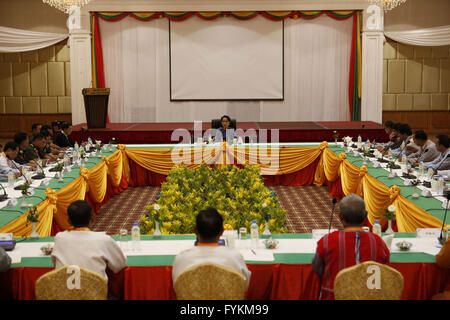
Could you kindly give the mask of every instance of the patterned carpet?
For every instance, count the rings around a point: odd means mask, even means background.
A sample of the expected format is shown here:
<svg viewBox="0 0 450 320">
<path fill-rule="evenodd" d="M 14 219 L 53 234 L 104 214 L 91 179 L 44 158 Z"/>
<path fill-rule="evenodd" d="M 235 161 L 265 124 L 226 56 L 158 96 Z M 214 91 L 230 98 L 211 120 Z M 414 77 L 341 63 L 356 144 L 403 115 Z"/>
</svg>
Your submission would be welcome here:
<svg viewBox="0 0 450 320">
<path fill-rule="evenodd" d="M 328 193 L 327 187 L 309 186 L 271 186 L 270 189 L 275 191 L 280 200 L 280 206 L 286 210 L 286 224 L 290 233 L 311 233 L 311 229 L 324 229 L 328 228 L 332 203 Z M 120 229 L 126 229 L 130 232 L 134 222 L 139 221 L 140 216 L 146 214 L 146 206 L 154 203 L 160 191 L 160 187 L 138 187 L 126 189 L 122 194 L 113 197 L 110 202 L 103 206 L 90 225 L 90 229 L 94 231 L 104 231 L 110 235 L 117 235 Z M 339 209 L 337 204 L 333 217 L 332 228 L 342 229 L 343 227 L 338 214 Z"/>
</svg>

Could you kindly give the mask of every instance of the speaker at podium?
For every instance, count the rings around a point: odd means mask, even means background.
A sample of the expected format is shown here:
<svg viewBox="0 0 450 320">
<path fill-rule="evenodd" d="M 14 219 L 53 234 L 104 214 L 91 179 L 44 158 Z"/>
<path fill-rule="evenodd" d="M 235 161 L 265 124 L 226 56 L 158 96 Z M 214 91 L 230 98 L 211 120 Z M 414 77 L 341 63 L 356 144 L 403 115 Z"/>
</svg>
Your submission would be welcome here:
<svg viewBox="0 0 450 320">
<path fill-rule="evenodd" d="M 110 88 L 83 88 L 82 92 L 84 99 L 86 117 L 88 129 L 99 128 L 106 128 L 106 123 L 108 111 L 108 103 L 110 91 Z"/>
</svg>

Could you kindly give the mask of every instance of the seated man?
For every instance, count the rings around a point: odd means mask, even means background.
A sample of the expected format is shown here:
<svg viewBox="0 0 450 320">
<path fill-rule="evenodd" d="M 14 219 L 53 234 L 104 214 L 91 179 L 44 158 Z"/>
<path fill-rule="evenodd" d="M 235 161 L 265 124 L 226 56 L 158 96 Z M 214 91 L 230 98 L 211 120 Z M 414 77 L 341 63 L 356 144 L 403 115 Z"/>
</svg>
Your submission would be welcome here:
<svg viewBox="0 0 450 320">
<path fill-rule="evenodd" d="M 231 268 L 241 274 L 244 278 L 246 282 L 246 290 L 249 284 L 251 273 L 248 269 L 241 254 L 237 250 L 218 245 L 218 241 L 223 232 L 223 219 L 216 209 L 210 208 L 199 212 L 196 218 L 196 225 L 194 231 L 198 238 L 198 245 L 192 248 L 181 252 L 176 256 L 173 264 L 172 275 L 173 284 L 175 284 L 178 276 L 185 270 L 196 265 L 207 263 L 213 263 Z"/>
<path fill-rule="evenodd" d="M 51 139 L 51 135 L 48 131 L 44 130 L 40 132 L 44 137 L 44 146 L 41 151 L 41 158 L 47 158 L 55 162 L 58 158 L 59 152 L 51 146 L 55 146 L 60 149 L 60 148 L 53 144 Z"/>
<path fill-rule="evenodd" d="M 402 154 L 404 150 L 406 155 L 408 155 L 412 152 L 410 150 L 406 149 L 406 147 L 410 142 L 409 140 L 412 135 L 412 131 L 409 125 L 407 124 L 402 124 L 398 126 L 398 139 L 399 139 L 397 148 L 391 148 L 391 150 L 393 157 L 398 157 L 402 155 Z"/>
<path fill-rule="evenodd" d="M 6 178 L 2 176 L 0 180 L 8 180 L 7 175 L 11 169 L 14 173 L 16 178 L 21 177 L 21 169 L 22 165 L 18 164 L 14 160 L 17 156 L 19 149 L 18 145 L 14 141 L 10 141 L 5 144 L 4 151 L 0 155 L 0 164 L 1 172 L 6 172 Z"/>
<path fill-rule="evenodd" d="M 391 132 L 389 136 L 390 140 L 389 142 L 379 147 L 378 146 L 378 150 L 384 154 L 386 154 L 387 153 L 389 149 L 395 149 L 399 147 L 401 143 L 399 137 L 398 129 L 401 124 L 402 123 L 392 123 L 394 124 L 389 123 L 388 125 L 390 126 L 387 131 L 385 127 L 386 132 L 390 131 Z"/>
<path fill-rule="evenodd" d="M 65 122 L 60 125 L 61 131 L 56 135 L 54 143 L 61 148 L 74 147 L 74 145 L 73 141 L 69 137 L 72 132 L 72 125 L 69 123 Z"/>
<path fill-rule="evenodd" d="M 26 163 L 33 167 L 37 167 L 37 160 L 41 158 L 43 165 L 46 165 L 51 160 L 45 158 L 45 153 L 44 155 L 43 149 L 45 145 L 45 139 L 43 135 L 39 133 L 39 134 L 35 135 L 33 142 L 29 144 L 27 148 L 24 151 L 24 159 Z"/>
<path fill-rule="evenodd" d="M 356 194 L 349 194 L 340 201 L 340 212 L 342 216 L 344 227 L 344 231 L 336 231 L 322 237 L 318 242 L 315 257 L 313 258 L 312 265 L 314 271 L 321 279 L 321 288 L 320 299 L 329 300 L 334 299 L 334 281 L 337 274 L 343 269 L 368 260 L 384 263 L 389 263 L 390 253 L 383 240 L 378 236 L 372 233 L 362 231 L 362 225 L 367 216 L 364 200 Z"/>
<path fill-rule="evenodd" d="M 28 147 L 29 143 L 28 137 L 26 133 L 20 132 L 15 134 L 14 138 L 14 142 L 19 146 L 19 151 L 16 158 L 15 157 L 14 161 L 19 164 L 24 165 L 28 163 L 25 160 L 25 155 L 24 150 Z"/>
<path fill-rule="evenodd" d="M 429 140 L 427 134 L 423 130 L 419 130 L 414 133 L 414 143 L 421 148 L 418 151 L 407 156 L 408 160 L 412 162 L 411 165 L 416 167 L 421 161 L 426 162 L 431 162 L 440 155 L 438 149 L 437 151 L 436 146 L 433 141 Z"/>
<path fill-rule="evenodd" d="M 42 125 L 39 123 L 34 123 L 32 126 L 32 133 L 31 133 L 29 141 L 32 142 L 34 139 L 35 135 L 37 135 L 42 129 Z"/>
<path fill-rule="evenodd" d="M 54 248 L 52 254 L 52 260 L 56 268 L 68 265 L 76 265 L 93 271 L 108 279 L 106 272 L 107 267 L 116 273 L 123 269 L 126 265 L 127 260 L 122 250 L 114 240 L 103 232 L 94 232 L 87 229 L 92 216 L 92 208 L 86 201 L 78 200 L 70 204 L 67 211 L 69 222 L 75 229 L 58 233 L 54 239 Z"/>
<path fill-rule="evenodd" d="M 450 140 L 449 136 L 445 135 L 439 135 L 437 136 L 436 136 L 438 140 L 436 146 L 437 150 L 441 153 L 439 157 L 430 162 L 425 162 L 424 164 L 425 168 L 427 168 L 431 166 L 432 168 L 435 172 L 439 171 L 448 170 L 450 169 Z"/>
</svg>

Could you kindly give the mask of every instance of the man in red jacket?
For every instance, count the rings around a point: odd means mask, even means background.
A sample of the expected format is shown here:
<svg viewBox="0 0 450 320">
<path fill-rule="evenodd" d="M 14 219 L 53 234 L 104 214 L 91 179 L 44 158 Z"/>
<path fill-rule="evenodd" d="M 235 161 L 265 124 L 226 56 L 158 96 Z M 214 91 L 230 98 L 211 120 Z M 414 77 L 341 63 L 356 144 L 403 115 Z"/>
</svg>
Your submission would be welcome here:
<svg viewBox="0 0 450 320">
<path fill-rule="evenodd" d="M 367 214 L 364 201 L 362 198 L 355 194 L 350 194 L 341 200 L 340 205 L 340 210 L 345 230 L 336 231 L 322 237 L 318 242 L 315 257 L 313 258 L 312 265 L 314 272 L 321 277 L 321 288 L 320 299 L 329 300 L 334 299 L 334 280 L 339 271 L 343 269 L 369 260 L 381 263 L 388 263 L 390 255 L 389 250 L 382 239 L 378 236 L 372 233 L 363 231 L 362 226 Z"/>
</svg>

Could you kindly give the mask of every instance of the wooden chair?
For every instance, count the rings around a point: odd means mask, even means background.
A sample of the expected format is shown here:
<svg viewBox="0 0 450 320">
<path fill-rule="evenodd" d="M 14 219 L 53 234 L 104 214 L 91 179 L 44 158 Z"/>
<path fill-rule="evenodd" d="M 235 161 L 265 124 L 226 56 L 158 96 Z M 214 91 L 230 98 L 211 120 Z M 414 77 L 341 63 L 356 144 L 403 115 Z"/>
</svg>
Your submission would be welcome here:
<svg viewBox="0 0 450 320">
<path fill-rule="evenodd" d="M 400 272 L 389 266 L 372 261 L 368 261 L 342 270 L 337 274 L 334 283 L 334 294 L 336 300 L 400 300 L 404 285 L 404 279 Z"/>
<path fill-rule="evenodd" d="M 75 266 L 63 266 L 45 274 L 38 278 L 35 285 L 35 294 L 37 300 L 106 300 L 108 289 L 107 280 L 97 273 L 81 267 Z M 79 282 L 75 279 L 79 274 Z"/>
<path fill-rule="evenodd" d="M 175 283 L 174 288 L 178 300 L 243 300 L 246 288 L 246 283 L 244 277 L 236 271 L 230 268 L 210 263 L 205 263 L 187 269 L 180 274 Z"/>
</svg>

